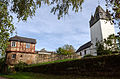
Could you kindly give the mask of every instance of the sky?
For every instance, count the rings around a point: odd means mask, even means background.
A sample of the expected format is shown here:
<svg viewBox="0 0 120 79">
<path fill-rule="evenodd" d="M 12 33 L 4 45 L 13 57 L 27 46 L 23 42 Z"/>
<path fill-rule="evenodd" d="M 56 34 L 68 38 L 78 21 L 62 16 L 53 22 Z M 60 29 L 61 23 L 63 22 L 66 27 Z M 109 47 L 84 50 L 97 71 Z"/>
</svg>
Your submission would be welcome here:
<svg viewBox="0 0 120 79">
<path fill-rule="evenodd" d="M 90 41 L 90 34 L 89 21 L 92 13 L 93 15 L 95 11 L 95 10 L 98 5 L 98 0 L 85 0 L 82 6 L 82 11 L 80 11 L 77 13 L 74 12 L 70 10 L 68 15 L 65 16 L 59 20 L 57 19 L 57 15 L 53 15 L 50 11 L 52 7 L 50 6 L 48 6 L 42 5 L 42 7 L 36 11 L 36 15 L 31 18 L 28 18 L 27 22 L 22 22 L 22 21 L 18 23 L 16 18 L 15 20 L 14 18 L 14 24 L 16 28 L 17 34 L 19 36 L 37 39 L 36 50 L 42 50 L 40 49 L 44 48 L 49 51 L 55 51 L 57 48 L 62 46 L 66 44 L 73 45 L 76 50 L 82 45 L 87 42 Z M 100 4 L 104 9 L 104 10 L 106 9 L 104 0 L 103 1 L 101 0 L 100 3 Z"/>
</svg>

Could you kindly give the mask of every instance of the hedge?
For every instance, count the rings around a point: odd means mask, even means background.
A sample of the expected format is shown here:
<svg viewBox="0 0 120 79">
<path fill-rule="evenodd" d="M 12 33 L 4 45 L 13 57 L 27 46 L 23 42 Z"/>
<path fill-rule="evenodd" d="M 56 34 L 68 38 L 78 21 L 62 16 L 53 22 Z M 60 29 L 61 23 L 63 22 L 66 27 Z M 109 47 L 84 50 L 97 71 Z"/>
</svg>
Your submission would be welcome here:
<svg viewBox="0 0 120 79">
<path fill-rule="evenodd" d="M 86 58 L 70 61 L 62 62 L 58 63 L 54 63 L 50 64 L 37 66 L 31 67 L 27 67 L 23 69 L 23 71 L 38 73 L 56 74 L 67 74 L 65 75 L 70 74 L 81 75 L 81 76 L 85 75 L 83 76 L 120 76 L 120 55 L 110 55 L 108 56 L 94 57 L 90 58 Z"/>
</svg>

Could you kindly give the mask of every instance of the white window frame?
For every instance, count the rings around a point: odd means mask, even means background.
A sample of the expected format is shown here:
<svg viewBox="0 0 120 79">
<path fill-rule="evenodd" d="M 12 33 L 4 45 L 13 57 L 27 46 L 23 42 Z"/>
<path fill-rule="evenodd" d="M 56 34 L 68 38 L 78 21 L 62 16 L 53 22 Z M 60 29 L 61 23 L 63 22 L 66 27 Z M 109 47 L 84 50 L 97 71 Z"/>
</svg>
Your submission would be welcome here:
<svg viewBox="0 0 120 79">
<path fill-rule="evenodd" d="M 16 47 L 16 43 L 17 42 L 13 41 L 11 43 L 11 47 Z M 15 44 L 13 44 L 14 42 Z"/>
<path fill-rule="evenodd" d="M 26 43 L 26 48 L 30 48 L 30 43 Z"/>
</svg>

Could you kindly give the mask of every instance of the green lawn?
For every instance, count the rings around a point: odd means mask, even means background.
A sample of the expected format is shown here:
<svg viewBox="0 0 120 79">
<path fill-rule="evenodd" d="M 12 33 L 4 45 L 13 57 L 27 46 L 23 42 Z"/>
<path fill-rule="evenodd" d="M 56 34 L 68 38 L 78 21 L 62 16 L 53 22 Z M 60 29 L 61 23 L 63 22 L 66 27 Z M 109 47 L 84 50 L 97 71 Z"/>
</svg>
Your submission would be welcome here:
<svg viewBox="0 0 120 79">
<path fill-rule="evenodd" d="M 76 78 L 72 76 L 68 76 L 54 75 L 50 75 L 46 74 L 48 75 L 44 74 L 37 73 L 27 72 L 17 72 L 16 74 L 2 75 L 0 75 L 0 76 L 8 78 L 17 79 L 74 79 Z M 78 77 L 77 79 L 79 79 Z M 85 77 L 84 79 L 86 79 Z M 80 79 L 81 79 L 81 78 L 80 77 Z"/>
<path fill-rule="evenodd" d="M 106 77 L 83 77 L 71 75 L 63 76 L 65 75 L 54 75 L 42 74 L 38 73 L 24 72 L 18 72 L 14 74 L 4 75 L 0 75 L 0 76 L 12 79 L 120 79 L 120 78 L 115 77 L 117 78 L 108 77 L 110 78 Z"/>
</svg>

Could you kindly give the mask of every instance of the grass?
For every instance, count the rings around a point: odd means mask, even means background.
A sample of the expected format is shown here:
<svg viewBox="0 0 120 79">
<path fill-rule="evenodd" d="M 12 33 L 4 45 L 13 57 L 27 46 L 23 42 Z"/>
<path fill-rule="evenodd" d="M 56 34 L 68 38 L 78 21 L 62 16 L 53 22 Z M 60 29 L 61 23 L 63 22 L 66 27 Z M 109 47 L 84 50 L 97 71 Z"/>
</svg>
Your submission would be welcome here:
<svg viewBox="0 0 120 79">
<path fill-rule="evenodd" d="M 109 78 L 107 77 L 88 77 L 84 76 L 84 77 L 72 75 L 57 75 L 43 74 L 38 73 L 24 72 L 17 72 L 17 73 L 6 75 L 0 75 L 0 76 L 12 79 L 120 79 L 116 77 L 117 78 L 112 77 L 114 78 L 110 77 Z"/>
<path fill-rule="evenodd" d="M 41 63 L 37 64 L 32 64 L 24 67 L 31 67 L 43 65 L 55 63 L 66 62 L 67 61 L 78 60 L 76 59 L 65 59 L 63 60 L 59 60 L 48 62 Z"/>
<path fill-rule="evenodd" d="M 29 72 L 17 72 L 17 73 L 6 75 L 0 75 L 0 76 L 13 79 L 75 79 L 75 77 L 69 76 L 53 75 L 47 75 L 49 74 L 45 75 L 47 74 L 42 74 Z"/>
</svg>

